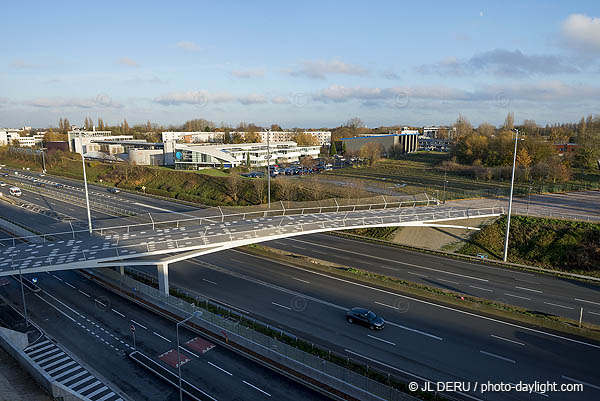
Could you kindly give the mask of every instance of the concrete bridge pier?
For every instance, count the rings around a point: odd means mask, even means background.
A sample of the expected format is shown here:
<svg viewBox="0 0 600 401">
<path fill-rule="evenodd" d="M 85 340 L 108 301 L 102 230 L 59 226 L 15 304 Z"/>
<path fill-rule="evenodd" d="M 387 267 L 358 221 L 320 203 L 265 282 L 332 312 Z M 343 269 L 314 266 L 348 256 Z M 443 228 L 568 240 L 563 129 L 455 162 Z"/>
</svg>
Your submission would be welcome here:
<svg viewBox="0 0 600 401">
<path fill-rule="evenodd" d="M 157 265 L 158 273 L 158 278 L 159 288 L 160 292 L 161 292 L 166 295 L 169 295 L 168 269 L 168 263 L 166 262 L 162 262 L 164 263 L 160 263 Z"/>
</svg>

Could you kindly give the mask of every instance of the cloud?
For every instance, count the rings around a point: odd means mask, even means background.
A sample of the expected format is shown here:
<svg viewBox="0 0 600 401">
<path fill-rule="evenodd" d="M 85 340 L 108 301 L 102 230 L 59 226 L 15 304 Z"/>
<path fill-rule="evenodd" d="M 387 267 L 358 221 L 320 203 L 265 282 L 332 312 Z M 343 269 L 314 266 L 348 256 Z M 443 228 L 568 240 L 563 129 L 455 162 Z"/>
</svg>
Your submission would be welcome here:
<svg viewBox="0 0 600 401">
<path fill-rule="evenodd" d="M 268 102 L 267 98 L 263 95 L 255 94 L 249 94 L 251 95 L 242 96 L 237 99 L 239 102 L 245 105 L 258 104 L 263 104 Z"/>
<path fill-rule="evenodd" d="M 416 71 L 426 74 L 453 75 L 459 76 L 482 72 L 500 76 L 523 77 L 534 75 L 547 75 L 567 73 L 577 73 L 581 70 L 569 60 L 562 56 L 550 55 L 527 55 L 518 50 L 513 51 L 501 49 L 497 49 L 480 53 L 473 56 L 470 59 L 462 61 L 455 58 L 449 58 L 437 63 L 418 66 Z"/>
<path fill-rule="evenodd" d="M 45 108 L 66 108 L 70 107 L 75 108 L 119 108 L 123 106 L 115 102 L 107 95 L 101 94 L 91 98 L 75 98 L 53 97 L 41 97 L 30 100 L 24 102 L 24 104 L 36 107 Z"/>
<path fill-rule="evenodd" d="M 357 76 L 361 76 L 365 75 L 369 72 L 361 66 L 350 64 L 337 60 L 331 61 L 305 61 L 301 63 L 294 69 L 286 71 L 293 76 L 305 76 L 314 79 L 325 79 L 328 74 L 339 74 Z"/>
<path fill-rule="evenodd" d="M 118 64 L 125 66 L 137 68 L 141 66 L 137 63 L 137 62 L 130 58 L 126 57 L 123 57 L 118 60 Z"/>
<path fill-rule="evenodd" d="M 205 90 L 200 91 L 178 92 L 172 92 L 153 99 L 154 102 L 164 105 L 197 105 L 201 106 L 209 103 L 213 104 L 238 102 L 244 105 L 263 104 L 268 102 L 268 98 L 264 95 L 259 94 L 237 95 L 232 95 L 224 92 L 220 93 L 212 93 Z"/>
<path fill-rule="evenodd" d="M 201 50 L 199 46 L 195 43 L 191 41 L 181 41 L 176 44 L 177 48 L 178 47 L 188 51 L 197 51 Z"/>
<path fill-rule="evenodd" d="M 259 78 L 264 77 L 264 70 L 260 69 L 255 69 L 253 70 L 234 70 L 230 73 L 234 76 L 240 78 L 248 79 L 253 78 Z"/>
<path fill-rule="evenodd" d="M 30 69 L 35 68 L 38 66 L 36 65 L 25 62 L 23 59 L 17 59 L 13 61 L 12 66 L 13 67 L 19 69 Z"/>
<path fill-rule="evenodd" d="M 9 99 L 5 97 L 0 97 L 0 105 L 7 104 L 9 101 Z"/>
<path fill-rule="evenodd" d="M 287 104 L 291 103 L 290 99 L 286 97 L 278 96 L 271 98 L 271 102 L 275 104 Z"/>
<path fill-rule="evenodd" d="M 395 72 L 389 70 L 383 72 L 383 77 L 390 80 L 397 80 L 401 79 L 400 75 Z"/>
<path fill-rule="evenodd" d="M 583 49 L 600 50 L 600 18 L 587 16 L 582 14 L 570 14 L 562 24 L 562 33 L 567 40 L 576 47 Z"/>
</svg>

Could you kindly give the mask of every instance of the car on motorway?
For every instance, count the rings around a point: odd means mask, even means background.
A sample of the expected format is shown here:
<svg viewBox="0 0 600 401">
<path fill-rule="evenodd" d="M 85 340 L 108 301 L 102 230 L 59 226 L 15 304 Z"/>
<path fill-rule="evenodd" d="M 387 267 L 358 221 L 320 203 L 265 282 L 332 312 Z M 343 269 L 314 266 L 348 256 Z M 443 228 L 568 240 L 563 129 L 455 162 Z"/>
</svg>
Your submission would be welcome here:
<svg viewBox="0 0 600 401">
<path fill-rule="evenodd" d="M 354 323 L 362 325 L 368 327 L 372 330 L 379 329 L 377 330 L 383 329 L 385 323 L 384 319 L 377 315 L 373 312 L 367 309 L 358 307 L 355 307 L 347 312 L 346 318 L 349 323 Z"/>
<path fill-rule="evenodd" d="M 60 183 L 55 183 L 54 186 L 56 188 L 64 188 L 64 185 Z"/>
<path fill-rule="evenodd" d="M 4 186 L 8 185 L 4 182 L 2 181 L 0 182 L 0 186 L 4 187 Z"/>
<path fill-rule="evenodd" d="M 45 174 L 44 173 L 40 173 L 39 176 L 40 177 L 45 177 Z"/>
<path fill-rule="evenodd" d="M 16 187 L 12 186 L 14 187 L 10 187 L 9 190 L 10 195 L 17 197 L 19 197 L 23 194 L 22 193 L 20 189 L 21 188 Z"/>
<path fill-rule="evenodd" d="M 118 188 L 112 187 L 114 188 L 110 188 L 109 187 L 108 192 L 115 194 L 120 193 L 120 190 Z"/>
</svg>

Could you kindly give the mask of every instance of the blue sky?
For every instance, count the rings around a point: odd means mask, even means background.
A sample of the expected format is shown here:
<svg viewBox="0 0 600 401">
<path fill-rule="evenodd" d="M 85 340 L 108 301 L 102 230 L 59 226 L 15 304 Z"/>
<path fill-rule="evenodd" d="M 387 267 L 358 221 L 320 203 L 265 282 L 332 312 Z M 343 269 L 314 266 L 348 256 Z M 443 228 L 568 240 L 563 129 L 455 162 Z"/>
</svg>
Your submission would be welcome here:
<svg viewBox="0 0 600 401">
<path fill-rule="evenodd" d="M 540 124 L 578 120 L 581 116 L 600 112 L 600 4 L 596 1 L 481 1 L 379 2 L 376 6 L 364 1 L 245 2 L 181 1 L 106 1 L 98 2 L 65 1 L 11 2 L 3 5 L 3 33 L 0 42 L 0 127 L 57 125 L 59 117 L 66 116 L 73 123 L 81 123 L 86 116 L 116 123 L 126 117 L 130 125 L 148 120 L 162 124 L 180 123 L 195 117 L 236 126 L 241 121 L 269 125 L 275 122 L 285 127 L 334 127 L 357 115 L 370 126 L 398 124 L 416 125 L 452 123 L 460 112 L 476 124 L 486 121 L 499 125 L 509 111 L 514 111 L 517 122 L 532 118 Z"/>
</svg>

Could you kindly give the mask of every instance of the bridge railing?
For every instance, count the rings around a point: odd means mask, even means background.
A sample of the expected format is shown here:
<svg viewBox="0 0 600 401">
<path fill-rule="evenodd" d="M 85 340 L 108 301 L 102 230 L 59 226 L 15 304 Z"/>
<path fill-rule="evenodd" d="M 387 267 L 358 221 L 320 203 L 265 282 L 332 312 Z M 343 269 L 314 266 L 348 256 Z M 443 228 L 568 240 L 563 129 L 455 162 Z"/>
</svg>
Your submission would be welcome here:
<svg viewBox="0 0 600 401">
<path fill-rule="evenodd" d="M 320 214 L 336 212 L 346 212 L 404 207 L 429 206 L 440 202 L 424 193 L 415 195 L 397 196 L 381 196 L 365 198 L 335 198 L 317 201 L 295 202 L 272 202 L 270 206 L 265 204 L 240 207 L 216 207 L 185 212 L 157 213 L 140 214 L 128 217 L 130 220 L 135 219 L 136 223 L 124 225 L 118 225 L 93 229 L 92 234 L 103 236 L 108 233 L 131 233 L 137 231 L 152 230 L 168 228 L 176 228 L 206 224 L 231 222 L 261 218 L 311 214 Z M 88 229 L 75 229 L 71 223 L 71 230 L 62 232 L 36 235 L 6 239 L 0 239 L 0 245 L 14 246 L 16 242 L 32 240 L 34 238 L 41 238 L 43 242 L 60 238 L 84 238 L 90 235 Z M 185 216 L 178 218 L 173 218 L 173 216 Z"/>
<path fill-rule="evenodd" d="M 436 221 L 450 219 L 472 218 L 480 216 L 498 215 L 504 213 L 504 207 L 491 207 L 476 209 L 457 209 L 435 210 L 418 213 L 419 209 L 407 209 L 398 214 L 362 216 L 353 217 L 339 213 L 329 214 L 330 218 L 296 223 L 292 220 L 283 225 L 286 218 L 282 218 L 278 225 L 273 224 L 269 227 L 236 231 L 223 230 L 217 234 L 207 235 L 200 230 L 196 233 L 186 230 L 187 238 L 169 239 L 163 241 L 143 242 L 143 238 L 125 240 L 117 238 L 113 246 L 100 249 L 64 252 L 53 254 L 51 258 L 47 255 L 36 257 L 30 256 L 18 259 L 11 258 L 10 263 L 11 270 L 33 268 L 63 264 L 93 262 L 87 264 L 94 265 L 98 260 L 107 261 L 177 252 L 185 252 L 211 246 L 221 247 L 223 244 L 244 242 L 251 243 L 310 232 L 329 231 L 378 226 L 396 226 L 427 221 Z M 9 264 L 4 260 L 0 259 L 0 267 L 4 269 L 3 264 Z"/>
</svg>

